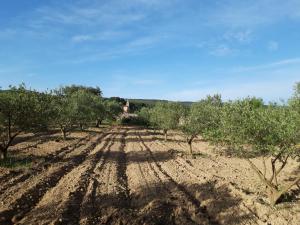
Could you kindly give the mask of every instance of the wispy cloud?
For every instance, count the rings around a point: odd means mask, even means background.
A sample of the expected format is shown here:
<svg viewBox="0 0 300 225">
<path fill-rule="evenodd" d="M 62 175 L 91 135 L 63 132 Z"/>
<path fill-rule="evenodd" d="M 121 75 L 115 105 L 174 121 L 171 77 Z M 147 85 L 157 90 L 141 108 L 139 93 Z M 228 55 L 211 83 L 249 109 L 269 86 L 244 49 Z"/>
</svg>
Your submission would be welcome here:
<svg viewBox="0 0 300 225">
<path fill-rule="evenodd" d="M 134 80 L 133 79 L 132 84 L 137 85 L 147 85 L 145 86 L 154 85 L 161 84 L 162 82 L 161 80 L 147 79 L 136 79 L 138 80 Z"/>
<path fill-rule="evenodd" d="M 273 62 L 265 64 L 252 66 L 246 67 L 238 67 L 233 69 L 232 72 L 245 72 L 252 71 L 263 70 L 270 69 L 278 67 L 286 66 L 291 65 L 300 65 L 300 58 L 288 58 L 290 59 L 285 59 L 278 61 Z"/>
<path fill-rule="evenodd" d="M 228 56 L 232 55 L 231 56 L 236 54 L 237 52 L 237 50 L 230 47 L 224 44 L 220 44 L 222 45 L 217 46 L 212 50 L 210 52 L 211 55 L 223 57 L 224 56 Z"/>
<path fill-rule="evenodd" d="M 249 29 L 246 30 L 232 31 L 230 31 L 226 32 L 223 36 L 225 40 L 232 41 L 236 41 L 240 43 L 248 43 L 252 40 L 252 36 L 253 32 Z"/>
<path fill-rule="evenodd" d="M 167 99 L 174 100 L 181 100 L 196 101 L 200 100 L 204 98 L 208 95 L 217 94 L 221 94 L 224 100 L 230 100 L 247 97 L 249 96 L 262 97 L 267 101 L 279 101 L 283 98 L 287 98 L 291 96 L 292 92 L 293 85 L 298 80 L 292 79 L 285 79 L 281 78 L 268 81 L 249 81 L 244 83 L 234 84 L 217 84 L 198 89 L 196 88 L 191 89 L 189 88 L 170 93 L 166 97 Z"/>
<path fill-rule="evenodd" d="M 95 38 L 91 35 L 76 35 L 71 38 L 73 42 L 83 42 L 92 40 Z"/>
<path fill-rule="evenodd" d="M 70 63 L 77 64 L 97 61 L 108 60 L 124 56 L 130 56 L 137 55 L 141 54 L 159 44 L 162 43 L 167 40 L 167 37 L 163 36 L 146 36 L 144 37 L 136 38 L 136 39 L 125 42 L 114 47 L 108 49 L 106 48 L 102 50 L 92 50 L 88 52 L 85 52 L 85 55 L 80 55 L 80 57 L 65 60 L 64 63 Z M 87 38 L 89 40 L 76 40 L 79 41 L 86 41 L 90 40 L 91 37 L 87 36 L 89 37 L 82 37 L 83 39 Z"/>
<path fill-rule="evenodd" d="M 13 37 L 17 32 L 16 30 L 12 29 L 2 29 L 4 30 L 0 30 L 0 39 L 5 39 Z"/>
<path fill-rule="evenodd" d="M 244 1 L 228 0 L 217 4 L 216 10 L 211 15 L 208 19 L 210 24 L 220 25 L 224 25 L 230 27 L 252 27 L 269 24 L 273 24 L 282 19 L 300 19 L 300 2 L 297 0 L 282 1 L 280 0 L 264 0 Z"/>
<path fill-rule="evenodd" d="M 50 23 L 69 25 L 86 25 L 90 26 L 101 25 L 113 27 L 129 24 L 141 21 L 145 19 L 150 15 L 154 13 L 158 10 L 163 9 L 171 4 L 172 0 L 160 1 L 152 0 L 148 1 L 142 0 L 113 0 L 105 2 L 101 1 L 81 1 L 77 0 L 69 4 L 59 2 L 59 4 L 50 6 L 45 6 L 37 9 L 36 13 L 40 20 L 32 20 L 32 25 L 36 27 L 46 25 L 46 26 Z"/>
<path fill-rule="evenodd" d="M 119 32 L 111 31 L 108 31 L 99 33 L 91 34 L 93 33 L 87 34 L 81 34 L 72 36 L 71 41 L 77 43 L 81 42 L 96 41 L 111 41 L 117 39 L 121 39 L 129 36 L 129 32 L 125 32 L 117 31 Z"/>
<path fill-rule="evenodd" d="M 271 41 L 267 44 L 269 45 L 267 46 L 270 51 L 277 51 L 279 47 L 279 46 L 278 42 L 274 41 Z"/>
</svg>

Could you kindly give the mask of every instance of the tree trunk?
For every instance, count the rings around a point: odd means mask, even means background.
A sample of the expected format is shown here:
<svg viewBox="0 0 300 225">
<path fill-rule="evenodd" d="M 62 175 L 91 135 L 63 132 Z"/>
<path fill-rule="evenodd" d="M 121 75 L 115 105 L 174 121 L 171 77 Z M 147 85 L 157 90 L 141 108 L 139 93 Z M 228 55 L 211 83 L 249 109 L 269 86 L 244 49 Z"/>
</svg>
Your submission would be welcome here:
<svg viewBox="0 0 300 225">
<path fill-rule="evenodd" d="M 6 159 L 7 157 L 8 149 L 9 147 L 12 143 L 15 137 L 20 134 L 20 131 L 18 131 L 13 135 L 12 136 L 11 131 L 9 131 L 9 138 L 8 136 L 6 143 L 5 140 L 1 146 L 0 144 L 0 158 L 2 159 Z"/>
<path fill-rule="evenodd" d="M 187 142 L 189 146 L 189 150 L 191 155 L 193 156 L 192 141 L 193 143 L 194 136 L 193 136 L 189 138 L 187 138 Z"/>
<path fill-rule="evenodd" d="M 267 187 L 268 194 L 267 192 L 267 194 L 271 205 L 275 205 L 283 194 L 284 194 L 288 191 L 295 185 L 299 182 L 300 182 L 300 176 L 296 177 L 297 178 L 293 181 L 284 186 L 279 190 L 278 185 L 275 185 L 271 182 L 273 181 L 268 180 L 263 174 L 251 161 L 252 160 L 247 159 L 251 167 L 256 173 L 259 177 L 262 183 L 264 183 Z"/>
<path fill-rule="evenodd" d="M 8 122 L 8 139 L 11 139 L 12 138 L 11 131 L 11 118 L 9 115 Z"/>
<path fill-rule="evenodd" d="M 78 125 L 80 126 L 80 130 L 83 131 L 84 129 L 83 128 L 83 124 L 81 123 Z"/>
<path fill-rule="evenodd" d="M 275 206 L 278 201 L 282 195 L 279 191 L 275 190 L 269 190 L 268 194 L 268 198 L 269 200 L 271 205 L 274 206 Z"/>
<path fill-rule="evenodd" d="M 192 142 L 188 142 L 189 146 L 190 154 L 193 155 L 192 144 Z"/>
<path fill-rule="evenodd" d="M 102 123 L 102 120 L 101 119 L 97 119 L 96 123 L 96 127 L 99 128 L 99 127 Z"/>
<path fill-rule="evenodd" d="M 2 147 L 1 145 L 0 151 L 0 155 L 1 153 L 0 158 L 5 160 L 6 158 L 7 160 L 7 148 L 6 147 Z"/>
<path fill-rule="evenodd" d="M 66 140 L 67 133 L 66 135 L 67 131 L 66 133 L 66 128 L 62 127 L 61 128 L 61 133 L 64 141 L 65 140 Z"/>
<path fill-rule="evenodd" d="M 164 140 L 167 141 L 167 130 L 163 130 L 164 134 Z"/>
</svg>

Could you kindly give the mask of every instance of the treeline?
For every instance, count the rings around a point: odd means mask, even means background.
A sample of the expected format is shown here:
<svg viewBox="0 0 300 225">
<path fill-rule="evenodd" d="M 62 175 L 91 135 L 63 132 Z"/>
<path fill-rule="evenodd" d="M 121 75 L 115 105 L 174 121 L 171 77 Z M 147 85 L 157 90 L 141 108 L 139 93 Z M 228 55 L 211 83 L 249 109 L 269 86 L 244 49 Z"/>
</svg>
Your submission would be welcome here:
<svg viewBox="0 0 300 225">
<path fill-rule="evenodd" d="M 16 136 L 23 132 L 37 132 L 44 131 L 50 128 L 59 128 L 62 134 L 62 138 L 66 139 L 68 132 L 76 128 L 84 129 L 84 127 L 93 126 L 97 127 L 105 120 L 110 122 L 116 120 L 118 116 L 122 111 L 122 106 L 119 102 L 112 99 L 103 99 L 102 92 L 99 87 L 95 88 L 75 85 L 62 87 L 46 92 L 39 92 L 27 89 L 25 85 L 23 84 L 17 87 L 10 86 L 8 90 L 4 90 L 0 91 L 0 148 L 1 158 L 6 158 L 8 150 Z"/>
<path fill-rule="evenodd" d="M 262 99 L 254 98 L 247 98 L 235 101 L 223 102 L 220 95 L 208 96 L 207 98 L 192 104 L 190 108 L 179 103 L 163 102 L 159 102 L 152 108 L 142 108 L 138 114 L 148 125 L 162 130 L 166 140 L 168 131 L 175 128 L 180 130 L 185 134 L 190 150 L 193 155 L 192 144 L 195 138 L 199 136 L 216 145 L 230 150 L 240 156 L 246 158 L 252 169 L 259 177 L 261 181 L 266 188 L 271 204 L 276 204 L 279 200 L 291 187 L 300 182 L 300 174 L 291 182 L 284 185 L 279 185 L 278 176 L 286 166 L 290 158 L 299 158 L 300 154 L 299 146 L 300 140 L 300 82 L 295 87 L 295 91 L 294 95 L 287 104 L 280 105 L 275 103 L 265 104 Z M 258 156 L 262 158 L 264 169 L 260 170 L 250 159 Z M 270 167 L 265 166 L 268 163 L 272 163 Z M 268 178 L 267 174 L 272 174 Z"/>
</svg>

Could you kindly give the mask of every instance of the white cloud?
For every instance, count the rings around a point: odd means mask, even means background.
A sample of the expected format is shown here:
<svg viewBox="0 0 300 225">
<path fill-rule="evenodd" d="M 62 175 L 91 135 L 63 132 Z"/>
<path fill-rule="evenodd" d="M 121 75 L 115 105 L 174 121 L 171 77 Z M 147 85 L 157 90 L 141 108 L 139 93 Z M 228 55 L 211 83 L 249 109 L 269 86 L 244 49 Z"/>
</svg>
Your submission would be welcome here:
<svg viewBox="0 0 300 225">
<path fill-rule="evenodd" d="M 79 42 L 96 41 L 101 41 L 114 40 L 118 38 L 120 39 L 123 38 L 128 37 L 130 33 L 129 32 L 113 31 L 105 31 L 107 32 L 103 32 L 92 34 L 87 34 L 75 35 L 71 37 L 72 42 Z"/>
<path fill-rule="evenodd" d="M 93 40 L 93 36 L 89 35 L 75 35 L 77 36 L 73 36 L 72 39 L 73 42 L 82 42 L 86 41 Z"/>
<path fill-rule="evenodd" d="M 270 41 L 268 44 L 268 49 L 271 51 L 277 51 L 279 47 L 279 46 L 278 42 L 274 41 Z"/>
<path fill-rule="evenodd" d="M 224 39 L 230 41 L 236 41 L 242 43 L 249 43 L 252 39 L 252 31 L 248 29 L 247 30 L 241 31 L 229 31 L 224 34 Z"/>
<path fill-rule="evenodd" d="M 212 50 L 210 52 L 211 55 L 218 56 L 226 56 L 233 55 L 237 53 L 237 50 L 233 49 L 230 47 L 226 45 L 222 44 L 223 45 L 220 45 L 216 47 Z"/>
</svg>

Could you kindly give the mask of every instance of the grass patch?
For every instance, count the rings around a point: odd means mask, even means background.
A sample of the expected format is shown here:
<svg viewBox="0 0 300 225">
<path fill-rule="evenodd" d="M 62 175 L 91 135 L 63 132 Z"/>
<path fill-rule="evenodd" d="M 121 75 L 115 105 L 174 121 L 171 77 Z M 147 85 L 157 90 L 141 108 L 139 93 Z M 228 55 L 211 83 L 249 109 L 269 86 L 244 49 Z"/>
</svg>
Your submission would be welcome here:
<svg viewBox="0 0 300 225">
<path fill-rule="evenodd" d="M 28 158 L 17 157 L 11 156 L 9 156 L 5 159 L 1 159 L 0 162 L 0 167 L 11 169 L 28 168 L 32 166 L 32 159 Z"/>
</svg>

